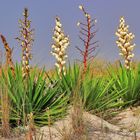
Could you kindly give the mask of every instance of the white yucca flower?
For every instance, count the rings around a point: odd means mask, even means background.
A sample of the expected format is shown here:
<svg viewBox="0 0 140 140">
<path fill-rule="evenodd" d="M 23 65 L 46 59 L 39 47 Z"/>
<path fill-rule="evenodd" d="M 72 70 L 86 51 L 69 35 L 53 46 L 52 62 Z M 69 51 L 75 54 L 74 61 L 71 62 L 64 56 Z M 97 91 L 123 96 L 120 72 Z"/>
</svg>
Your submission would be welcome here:
<svg viewBox="0 0 140 140">
<path fill-rule="evenodd" d="M 79 9 L 82 10 L 83 10 L 83 6 L 81 5 L 79 5 Z"/>
<path fill-rule="evenodd" d="M 129 29 L 129 26 L 125 24 L 125 22 L 124 17 L 121 17 L 120 19 L 120 23 L 116 33 L 116 35 L 118 38 L 118 40 L 116 42 L 117 46 L 119 47 L 120 51 L 119 55 L 123 57 L 124 59 L 124 65 L 126 69 L 130 69 L 131 65 L 132 57 L 133 59 L 134 55 L 132 52 L 135 46 L 136 45 L 132 43 L 132 42 L 134 38 L 135 37 L 133 33 L 129 32 L 128 27 Z"/>
<path fill-rule="evenodd" d="M 60 76 L 61 79 L 62 73 L 65 75 L 66 73 L 66 68 L 65 63 L 66 65 L 66 59 L 65 61 L 66 57 L 67 59 L 66 50 L 69 45 L 69 40 L 68 36 L 64 35 L 64 33 L 62 29 L 62 24 L 60 22 L 60 18 L 58 17 L 57 16 L 55 20 L 56 24 L 56 25 L 54 29 L 54 34 L 52 38 L 54 42 L 52 46 L 52 50 L 51 54 L 55 56 L 56 60 L 55 66 L 58 68 L 58 73 Z"/>
</svg>

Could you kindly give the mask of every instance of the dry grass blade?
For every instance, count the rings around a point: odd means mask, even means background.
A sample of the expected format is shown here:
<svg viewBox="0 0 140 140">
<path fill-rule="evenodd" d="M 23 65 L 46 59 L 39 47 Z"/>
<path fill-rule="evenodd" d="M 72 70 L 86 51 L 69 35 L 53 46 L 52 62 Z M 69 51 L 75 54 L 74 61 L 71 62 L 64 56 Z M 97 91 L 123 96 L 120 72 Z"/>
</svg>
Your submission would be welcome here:
<svg viewBox="0 0 140 140">
<path fill-rule="evenodd" d="M 2 92 L 0 93 L 1 99 L 1 107 L 2 117 L 1 115 L 2 119 L 1 117 L 2 125 L 2 131 L 1 129 L 2 133 L 2 136 L 6 138 L 10 137 L 10 128 L 9 119 L 10 115 L 9 117 L 10 113 L 9 100 L 9 99 L 7 91 L 7 89 L 5 89 L 2 87 L 1 86 L 2 89 L 0 91 Z"/>
<path fill-rule="evenodd" d="M 79 77 L 77 81 L 77 85 L 74 90 L 73 92 L 73 96 L 71 100 L 72 100 L 72 107 L 70 111 L 70 114 L 71 124 L 70 128 L 64 127 L 63 132 L 61 132 L 62 140 L 86 140 L 88 139 L 87 130 L 87 125 L 83 116 L 83 105 L 81 97 L 79 93 L 80 86 L 82 81 L 82 77 L 80 74 Z"/>
</svg>

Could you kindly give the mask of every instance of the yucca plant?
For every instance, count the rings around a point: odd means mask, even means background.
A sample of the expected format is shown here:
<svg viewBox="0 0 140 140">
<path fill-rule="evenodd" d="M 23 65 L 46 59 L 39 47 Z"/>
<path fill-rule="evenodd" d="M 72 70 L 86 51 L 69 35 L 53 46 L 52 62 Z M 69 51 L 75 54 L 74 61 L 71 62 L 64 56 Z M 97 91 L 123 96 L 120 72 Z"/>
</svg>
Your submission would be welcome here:
<svg viewBox="0 0 140 140">
<path fill-rule="evenodd" d="M 35 67 L 33 71 L 32 71 L 29 77 L 26 81 L 27 88 L 25 88 L 25 83 L 22 76 L 22 67 L 18 65 L 16 65 L 15 72 L 15 77 L 13 77 L 11 72 L 9 68 L 7 75 L 5 74 L 3 70 L 2 75 L 2 80 L 3 84 L 7 87 L 9 96 L 10 96 L 11 100 L 11 114 L 10 119 L 12 123 L 12 124 L 19 125 L 26 125 L 28 124 L 27 119 L 28 114 L 32 113 L 33 115 L 35 125 L 39 125 L 40 126 L 48 124 L 48 107 L 51 118 L 51 123 L 52 123 L 59 118 L 65 115 L 67 106 L 68 96 L 64 96 L 64 91 L 63 94 L 61 88 L 58 84 L 60 83 L 56 83 L 56 85 L 52 88 L 47 85 L 46 86 L 45 71 L 43 70 L 38 73 L 37 72 Z"/>
<path fill-rule="evenodd" d="M 124 105 L 124 103 L 119 100 L 121 96 L 125 95 L 126 89 L 116 90 L 112 90 L 112 87 L 115 81 L 113 78 L 108 80 L 106 78 L 95 76 L 93 73 L 92 75 L 89 66 L 87 68 L 87 72 L 86 72 L 84 80 L 83 80 L 81 75 L 82 71 L 82 67 L 76 64 L 75 63 L 73 67 L 69 65 L 69 68 L 67 69 L 67 73 L 64 77 L 64 74 L 61 81 L 61 86 L 63 90 L 67 91 L 67 94 L 68 92 L 70 96 L 73 96 L 73 94 L 78 84 L 79 86 L 79 92 L 78 92 L 82 100 L 82 103 L 85 109 L 85 110 L 90 111 L 100 112 L 101 111 L 110 109 L 114 107 L 120 107 Z M 79 83 L 80 81 L 80 85 Z"/>
<path fill-rule="evenodd" d="M 126 94 L 125 94 L 119 98 L 127 104 L 129 103 L 131 105 L 137 102 L 139 102 L 140 96 L 140 65 L 137 66 L 137 68 L 129 70 L 129 71 L 120 63 L 119 67 L 114 69 L 110 64 L 108 71 L 111 79 L 113 78 L 115 81 L 115 82 L 113 86 L 114 89 L 119 91 L 120 90 L 127 89 Z"/>
<path fill-rule="evenodd" d="M 134 54 L 132 52 L 135 46 L 135 44 L 133 44 L 134 34 L 128 31 L 129 26 L 127 25 L 126 25 L 124 17 L 121 17 L 120 19 L 120 23 L 116 33 L 117 37 L 118 35 L 118 39 L 116 42 L 117 44 L 120 49 L 120 53 L 119 53 L 124 59 L 124 66 L 120 63 L 119 67 L 115 69 L 111 66 L 109 68 L 109 73 L 111 80 L 112 78 L 116 81 L 115 82 L 113 86 L 113 90 L 114 89 L 119 91 L 120 90 L 126 89 L 127 90 L 126 94 L 125 94 L 119 99 L 122 100 L 127 104 L 130 103 L 132 104 L 135 103 L 139 101 L 140 87 L 140 68 L 139 64 L 137 69 L 132 69 L 131 62 L 132 64 L 132 59 L 134 56 Z"/>
</svg>

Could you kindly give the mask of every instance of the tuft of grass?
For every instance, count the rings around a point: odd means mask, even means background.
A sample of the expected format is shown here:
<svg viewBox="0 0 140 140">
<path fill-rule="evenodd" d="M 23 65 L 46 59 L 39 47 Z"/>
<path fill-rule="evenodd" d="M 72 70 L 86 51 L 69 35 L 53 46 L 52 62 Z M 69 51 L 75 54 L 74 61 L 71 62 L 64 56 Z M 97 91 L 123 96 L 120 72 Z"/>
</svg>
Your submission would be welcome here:
<svg viewBox="0 0 140 140">
<path fill-rule="evenodd" d="M 77 90 L 76 88 L 73 95 L 73 108 L 71 116 L 72 132 L 73 132 L 72 134 L 73 140 L 75 139 L 80 140 L 86 140 L 87 138 L 87 130 L 84 118 L 83 117 L 83 106 L 82 99 L 79 94 L 79 88 L 81 87 L 77 86 Z"/>
<path fill-rule="evenodd" d="M 34 121 L 34 117 L 32 111 L 29 115 L 28 113 L 28 132 L 26 134 L 27 140 L 30 139 L 28 140 L 33 140 L 33 136 L 35 136 L 36 132 Z"/>
<path fill-rule="evenodd" d="M 2 114 L 1 118 L 2 124 L 2 136 L 5 137 L 10 137 L 10 122 L 9 124 L 10 118 L 10 100 L 8 92 L 8 90 L 5 85 L 1 82 L 0 84 L 1 92 L 1 110 Z M 9 46 L 7 42 L 5 37 L 1 34 L 0 35 L 1 39 L 3 44 L 4 44 L 4 46 L 6 53 L 5 52 L 6 56 L 6 71 L 7 71 L 9 67 L 11 71 L 13 76 L 15 75 L 15 68 L 14 64 L 12 60 L 12 51 L 13 51 Z"/>
<path fill-rule="evenodd" d="M 74 90 L 72 95 L 71 102 L 72 106 L 70 114 L 71 122 L 71 127 L 69 128 L 64 127 L 63 132 L 61 132 L 62 140 L 87 140 L 88 138 L 86 124 L 83 117 L 83 109 L 84 111 L 82 99 L 79 93 L 81 82 L 81 78 L 83 77 L 79 76 L 76 82 L 77 84 L 77 85 Z"/>
<path fill-rule="evenodd" d="M 2 86 L 3 87 L 0 87 L 1 88 L 0 93 L 1 91 L 0 95 L 1 101 L 1 119 L 2 125 L 1 132 L 3 137 L 8 138 L 10 137 L 11 132 L 9 120 L 10 120 L 10 105 L 8 93 L 7 89 Z"/>
</svg>

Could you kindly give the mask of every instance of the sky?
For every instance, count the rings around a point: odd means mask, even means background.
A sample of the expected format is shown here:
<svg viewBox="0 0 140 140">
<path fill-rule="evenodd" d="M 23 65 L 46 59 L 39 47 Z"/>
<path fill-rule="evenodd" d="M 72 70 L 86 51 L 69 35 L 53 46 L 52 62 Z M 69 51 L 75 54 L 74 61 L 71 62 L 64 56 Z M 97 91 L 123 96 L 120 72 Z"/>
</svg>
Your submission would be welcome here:
<svg viewBox="0 0 140 140">
<path fill-rule="evenodd" d="M 78 21 L 84 21 L 85 19 L 82 13 L 78 7 L 79 5 L 83 5 L 88 13 L 90 14 L 92 18 L 96 18 L 98 22 L 97 23 L 95 29 L 99 29 L 94 40 L 99 41 L 99 45 L 97 58 L 103 59 L 109 61 L 114 61 L 120 59 L 119 54 L 118 56 L 119 51 L 117 46 L 115 42 L 117 38 L 115 35 L 115 33 L 119 24 L 119 20 L 120 16 L 124 16 L 127 24 L 130 26 L 129 30 L 135 34 L 134 42 L 136 46 L 134 53 L 135 53 L 135 59 L 140 60 L 140 19 L 138 15 L 140 12 L 140 0 L 0 0 L 0 31 L 6 38 L 11 48 L 14 47 L 13 56 L 14 62 L 20 62 L 21 57 L 21 47 L 19 47 L 18 42 L 14 38 L 19 37 L 19 29 L 18 20 L 23 18 L 22 16 L 23 10 L 26 6 L 29 10 L 29 17 L 32 21 L 31 26 L 35 29 L 34 36 L 35 40 L 33 44 L 32 49 L 33 58 L 31 63 L 34 65 L 45 66 L 46 68 L 50 68 L 54 66 L 55 58 L 50 54 L 52 41 L 53 29 L 55 25 L 55 17 L 58 16 L 60 17 L 63 28 L 66 35 L 69 35 L 70 41 L 70 45 L 67 51 L 68 55 L 68 60 L 72 62 L 80 58 L 79 52 L 76 50 L 75 46 L 83 47 L 82 46 L 81 42 L 78 37 L 79 33 L 79 30 L 76 25 Z M 4 54 L 3 45 L 0 40 L 0 48 Z"/>
</svg>

